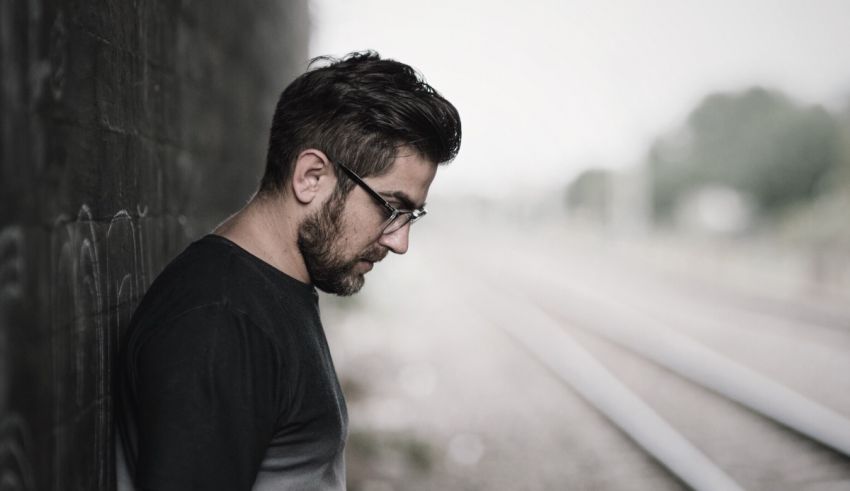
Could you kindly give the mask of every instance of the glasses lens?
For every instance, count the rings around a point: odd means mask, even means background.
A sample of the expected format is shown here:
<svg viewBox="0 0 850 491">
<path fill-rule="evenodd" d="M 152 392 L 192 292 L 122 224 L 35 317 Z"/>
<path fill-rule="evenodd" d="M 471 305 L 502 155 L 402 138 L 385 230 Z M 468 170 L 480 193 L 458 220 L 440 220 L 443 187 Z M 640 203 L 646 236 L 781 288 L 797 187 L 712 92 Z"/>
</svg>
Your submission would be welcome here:
<svg viewBox="0 0 850 491">
<path fill-rule="evenodd" d="M 405 225 L 411 221 L 412 215 L 409 213 L 400 213 L 391 221 L 386 225 L 383 231 L 384 234 L 389 234 L 394 232 L 405 226 Z"/>
</svg>

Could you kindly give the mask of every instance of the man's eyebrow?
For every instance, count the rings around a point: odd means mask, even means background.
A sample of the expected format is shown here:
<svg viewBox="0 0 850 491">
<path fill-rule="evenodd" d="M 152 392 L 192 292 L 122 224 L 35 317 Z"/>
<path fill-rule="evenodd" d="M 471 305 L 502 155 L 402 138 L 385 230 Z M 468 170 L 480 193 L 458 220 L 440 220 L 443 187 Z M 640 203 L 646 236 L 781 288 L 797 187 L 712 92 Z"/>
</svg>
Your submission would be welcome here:
<svg viewBox="0 0 850 491">
<path fill-rule="evenodd" d="M 417 206 L 409 196 L 405 193 L 401 191 L 394 191 L 390 192 L 381 192 L 379 193 L 387 198 L 393 198 L 399 201 L 404 209 L 411 210 L 424 208 L 425 204 L 424 202 L 421 206 Z"/>
</svg>

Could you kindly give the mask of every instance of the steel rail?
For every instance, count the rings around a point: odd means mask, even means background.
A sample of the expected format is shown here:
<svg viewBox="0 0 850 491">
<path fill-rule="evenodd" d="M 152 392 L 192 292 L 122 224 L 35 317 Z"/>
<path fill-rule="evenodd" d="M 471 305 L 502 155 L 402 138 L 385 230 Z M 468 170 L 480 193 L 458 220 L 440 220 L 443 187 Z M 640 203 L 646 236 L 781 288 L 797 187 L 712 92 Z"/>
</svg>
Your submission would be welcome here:
<svg viewBox="0 0 850 491">
<path fill-rule="evenodd" d="M 639 307 L 626 305 L 621 301 L 612 301 L 599 292 L 579 288 L 554 279 L 536 277 L 534 290 L 535 304 L 557 305 L 557 317 L 570 320 L 570 324 L 601 336 L 688 379 L 845 455 L 850 456 L 850 420 L 834 410 L 814 401 L 778 382 L 701 344 L 694 340 L 667 327 L 661 322 L 643 313 Z M 557 288 L 540 288 L 543 282 Z M 555 314 L 550 306 L 546 311 Z M 568 289 L 572 295 L 563 295 Z"/>
<path fill-rule="evenodd" d="M 564 331 L 561 325 L 532 302 L 520 312 L 515 306 L 522 295 L 499 292 L 510 297 L 510 302 L 494 301 L 482 315 L 521 345 L 536 359 L 569 385 L 672 473 L 695 490 L 716 491 L 740 491 L 744 489 L 661 417 Z M 494 291 L 493 283 L 483 283 L 481 287 Z"/>
</svg>

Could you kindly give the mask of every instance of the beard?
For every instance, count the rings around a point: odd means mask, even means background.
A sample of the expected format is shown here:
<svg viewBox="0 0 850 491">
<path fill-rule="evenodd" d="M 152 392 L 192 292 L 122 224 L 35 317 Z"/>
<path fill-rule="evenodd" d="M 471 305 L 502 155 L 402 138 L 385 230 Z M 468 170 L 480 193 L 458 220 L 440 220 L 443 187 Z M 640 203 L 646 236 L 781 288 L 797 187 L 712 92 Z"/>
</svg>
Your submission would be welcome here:
<svg viewBox="0 0 850 491">
<path fill-rule="evenodd" d="M 359 291 L 365 283 L 365 273 L 356 272 L 355 267 L 362 260 L 377 262 L 384 258 L 388 251 L 377 244 L 347 259 L 341 250 L 342 236 L 342 218 L 345 205 L 345 195 L 335 191 L 320 210 L 304 219 L 298 230 L 298 246 L 313 284 L 317 288 L 325 292 L 347 297 Z"/>
</svg>

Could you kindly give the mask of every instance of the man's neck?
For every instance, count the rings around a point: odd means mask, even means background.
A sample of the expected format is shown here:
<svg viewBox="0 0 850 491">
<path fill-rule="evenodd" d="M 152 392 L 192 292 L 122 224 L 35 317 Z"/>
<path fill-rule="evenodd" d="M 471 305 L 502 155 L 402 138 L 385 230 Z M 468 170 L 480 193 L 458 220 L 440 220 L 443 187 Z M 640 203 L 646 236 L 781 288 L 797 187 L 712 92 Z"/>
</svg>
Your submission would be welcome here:
<svg viewBox="0 0 850 491">
<path fill-rule="evenodd" d="M 213 232 L 232 241 L 247 251 L 286 274 L 305 283 L 310 283 L 309 275 L 297 244 L 299 219 L 288 206 L 285 199 L 278 196 L 269 197 L 256 195 L 244 208 L 221 223 Z"/>
</svg>

